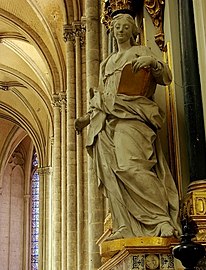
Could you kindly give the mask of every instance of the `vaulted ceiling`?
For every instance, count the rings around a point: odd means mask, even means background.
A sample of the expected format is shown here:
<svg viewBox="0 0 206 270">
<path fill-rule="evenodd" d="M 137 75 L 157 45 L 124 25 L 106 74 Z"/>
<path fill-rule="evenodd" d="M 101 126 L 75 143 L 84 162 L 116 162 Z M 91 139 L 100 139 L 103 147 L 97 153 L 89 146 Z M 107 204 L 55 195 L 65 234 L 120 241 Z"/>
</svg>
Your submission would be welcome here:
<svg viewBox="0 0 206 270">
<path fill-rule="evenodd" d="M 76 0 L 0 0 L 0 149 L 1 157 L 5 156 L 11 137 L 15 138 L 15 134 L 21 134 L 22 141 L 25 137 L 25 134 L 29 135 L 35 145 L 44 148 L 46 145 L 46 138 L 53 135 L 51 133 L 53 123 L 52 96 L 66 91 L 66 44 L 63 38 L 63 25 L 70 24 L 74 21 L 79 21 L 85 12 L 84 5 L 84 1 Z M 20 143 L 21 139 L 17 141 Z"/>
</svg>

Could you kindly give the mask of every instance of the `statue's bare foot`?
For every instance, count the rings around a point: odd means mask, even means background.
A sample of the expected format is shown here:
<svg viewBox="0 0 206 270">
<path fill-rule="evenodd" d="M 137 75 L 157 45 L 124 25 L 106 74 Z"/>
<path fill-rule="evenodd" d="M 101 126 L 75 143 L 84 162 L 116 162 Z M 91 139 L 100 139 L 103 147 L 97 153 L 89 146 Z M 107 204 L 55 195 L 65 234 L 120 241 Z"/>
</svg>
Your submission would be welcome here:
<svg viewBox="0 0 206 270">
<path fill-rule="evenodd" d="M 159 236 L 164 237 L 168 237 L 173 236 L 175 231 L 173 227 L 168 223 L 167 224 L 166 222 L 162 224 L 161 229 L 161 235 Z"/>
<path fill-rule="evenodd" d="M 106 241 L 110 241 L 118 239 L 120 239 L 124 238 L 121 232 L 119 231 L 117 231 L 113 233 L 106 239 Z"/>
<path fill-rule="evenodd" d="M 126 226 L 121 226 L 118 230 L 111 234 L 106 240 L 107 241 L 115 240 L 117 239 L 130 238 L 135 236 L 131 233 L 130 232 Z"/>
</svg>

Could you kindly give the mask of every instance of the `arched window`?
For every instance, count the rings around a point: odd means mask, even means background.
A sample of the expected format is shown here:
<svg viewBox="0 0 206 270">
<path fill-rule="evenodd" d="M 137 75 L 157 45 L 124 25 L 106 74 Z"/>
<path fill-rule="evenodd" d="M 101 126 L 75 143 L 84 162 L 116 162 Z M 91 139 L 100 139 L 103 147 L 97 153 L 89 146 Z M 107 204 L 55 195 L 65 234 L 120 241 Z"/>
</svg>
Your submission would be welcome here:
<svg viewBox="0 0 206 270">
<path fill-rule="evenodd" d="M 35 152 L 33 156 L 32 167 L 32 171 L 31 190 L 31 270 L 38 270 L 38 249 L 39 245 L 38 241 L 39 233 L 39 175 L 37 170 L 38 166 L 38 162 L 37 155 Z"/>
</svg>

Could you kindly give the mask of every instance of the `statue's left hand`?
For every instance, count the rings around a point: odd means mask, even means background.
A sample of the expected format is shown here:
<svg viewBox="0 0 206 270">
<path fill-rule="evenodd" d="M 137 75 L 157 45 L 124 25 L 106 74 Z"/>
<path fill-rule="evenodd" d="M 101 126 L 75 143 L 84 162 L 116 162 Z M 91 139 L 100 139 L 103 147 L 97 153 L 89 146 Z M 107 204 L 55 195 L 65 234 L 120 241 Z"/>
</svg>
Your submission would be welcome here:
<svg viewBox="0 0 206 270">
<path fill-rule="evenodd" d="M 139 69 L 144 68 L 155 68 L 156 66 L 157 61 L 153 57 L 149 56 L 140 56 L 136 58 L 132 61 L 132 68 L 134 72 L 137 72 Z"/>
</svg>

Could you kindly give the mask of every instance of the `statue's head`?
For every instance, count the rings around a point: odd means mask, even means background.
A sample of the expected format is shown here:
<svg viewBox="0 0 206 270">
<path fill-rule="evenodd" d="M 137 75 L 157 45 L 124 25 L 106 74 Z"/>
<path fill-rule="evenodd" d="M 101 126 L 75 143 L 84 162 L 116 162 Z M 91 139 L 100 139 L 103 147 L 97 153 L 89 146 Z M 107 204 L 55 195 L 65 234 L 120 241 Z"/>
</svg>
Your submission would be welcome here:
<svg viewBox="0 0 206 270">
<path fill-rule="evenodd" d="M 131 28 L 130 44 L 133 46 L 133 45 L 137 45 L 135 40 L 137 36 L 138 32 L 138 29 L 132 16 L 128 14 L 119 14 L 115 16 L 114 16 L 111 23 L 111 32 L 114 37 L 115 37 L 114 33 L 115 25 L 119 24 L 128 23 Z"/>
</svg>

